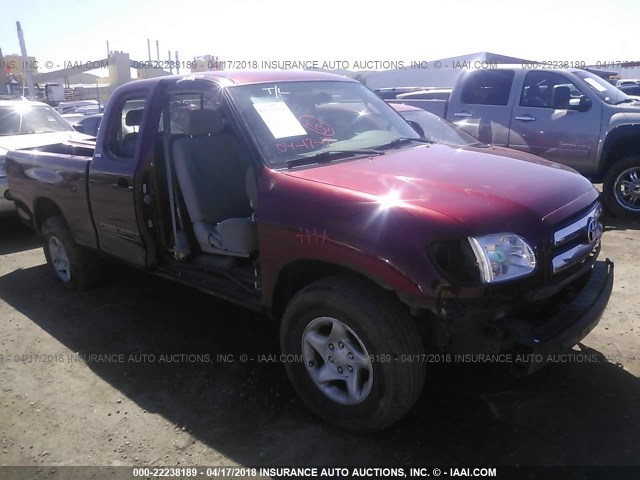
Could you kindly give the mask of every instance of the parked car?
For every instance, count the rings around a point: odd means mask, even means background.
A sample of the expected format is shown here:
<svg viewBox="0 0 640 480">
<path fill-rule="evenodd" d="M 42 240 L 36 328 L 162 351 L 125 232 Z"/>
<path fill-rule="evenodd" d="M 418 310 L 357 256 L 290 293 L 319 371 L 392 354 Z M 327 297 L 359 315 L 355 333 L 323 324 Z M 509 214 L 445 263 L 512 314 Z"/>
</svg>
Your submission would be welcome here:
<svg viewBox="0 0 640 480">
<path fill-rule="evenodd" d="M 626 85 L 619 87 L 618 88 L 627 95 L 637 100 L 640 100 L 640 84 L 636 84 L 638 85 Z"/>
<path fill-rule="evenodd" d="M 24 100 L 0 100 L 0 215 L 16 214 L 14 203 L 6 199 L 4 195 L 8 188 L 5 167 L 5 159 L 7 151 L 24 148 L 31 148 L 54 143 L 70 138 L 81 139 L 85 137 L 74 134 L 74 130 L 66 123 L 54 109 L 43 103 Z"/>
<path fill-rule="evenodd" d="M 429 87 L 392 87 L 388 88 L 380 88 L 373 91 L 378 96 L 383 99 L 395 99 L 399 95 L 405 93 L 416 91 L 422 91 Z"/>
<path fill-rule="evenodd" d="M 229 72 L 220 71 L 135 81 L 119 87 L 109 101 L 94 149 L 58 143 L 33 152 L 11 151 L 7 161 L 10 190 L 22 219 L 43 236 L 43 251 L 53 275 L 69 288 L 85 288 L 100 281 L 102 257 L 109 257 L 257 310 L 278 321 L 285 368 L 293 386 L 310 409 L 333 424 L 359 432 L 384 429 L 403 416 L 418 399 L 425 380 L 426 351 L 511 352 L 516 373 L 531 373 L 549 361 L 549 355 L 572 347 L 595 327 L 610 297 L 613 281 L 613 263 L 598 260 L 602 228 L 599 195 L 590 182 L 572 170 L 528 154 L 494 146 L 434 144 L 420 137 L 389 105 L 360 83 L 344 77 L 318 72 L 270 71 Z M 219 316 L 211 321 L 233 321 Z"/>
<path fill-rule="evenodd" d="M 426 139 L 431 142 L 457 146 L 480 146 L 480 141 L 459 127 L 436 115 L 420 108 L 405 104 L 390 104 L 414 129 L 421 137 Z"/>
<path fill-rule="evenodd" d="M 578 69 L 541 70 L 509 65 L 494 69 L 463 69 L 453 88 L 449 101 L 423 101 L 419 106 L 456 124 L 483 142 L 527 152 L 573 168 L 594 182 L 604 182 L 603 199 L 608 208 L 617 215 L 640 220 L 640 103 L 593 73 Z"/>
<path fill-rule="evenodd" d="M 404 93 L 397 95 L 396 98 L 405 102 L 409 100 L 448 100 L 452 90 L 451 88 L 433 88 L 435 89 L 422 90 Z"/>
<path fill-rule="evenodd" d="M 615 86 L 619 88 L 623 86 L 640 86 L 640 79 L 620 79 L 615 82 Z"/>
<path fill-rule="evenodd" d="M 78 121 L 86 117 L 86 114 L 82 113 L 65 113 L 60 116 L 68 123 L 72 126 Z"/>
<path fill-rule="evenodd" d="M 73 101 L 67 101 L 61 102 L 54 108 L 61 114 L 71 114 L 78 113 L 87 115 L 88 114 L 94 114 L 104 112 L 104 106 L 96 100 L 75 100 Z"/>
<path fill-rule="evenodd" d="M 72 127 L 77 131 L 91 136 L 96 137 L 98 132 L 103 115 L 101 112 L 100 114 L 90 115 L 85 116 L 79 119 L 72 124 Z"/>
</svg>

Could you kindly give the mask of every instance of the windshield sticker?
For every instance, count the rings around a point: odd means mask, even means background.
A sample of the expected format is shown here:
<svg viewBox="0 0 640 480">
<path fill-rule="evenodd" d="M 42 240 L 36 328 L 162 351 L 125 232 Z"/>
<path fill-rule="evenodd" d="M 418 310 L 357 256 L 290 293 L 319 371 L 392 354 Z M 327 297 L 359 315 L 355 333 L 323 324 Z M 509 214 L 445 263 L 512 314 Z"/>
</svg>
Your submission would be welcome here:
<svg viewBox="0 0 640 480">
<path fill-rule="evenodd" d="M 308 130 L 315 132 L 325 137 L 332 137 L 335 133 L 334 129 L 328 124 L 322 120 L 310 115 L 306 115 L 299 118 L 299 121 L 302 126 Z"/>
<path fill-rule="evenodd" d="M 604 86 L 600 85 L 597 81 L 591 78 L 584 78 L 584 81 L 588 83 L 591 87 L 595 88 L 598 92 L 604 92 L 607 90 Z"/>
<path fill-rule="evenodd" d="M 287 95 L 291 92 L 283 91 L 282 91 L 278 85 L 273 86 L 275 87 L 268 87 L 261 89 L 266 92 L 270 95 L 275 95 L 276 98 L 280 98 L 283 95 Z"/>
<path fill-rule="evenodd" d="M 253 106 L 271 132 L 275 139 L 297 136 L 306 135 L 307 133 L 286 104 L 280 100 L 276 102 L 272 102 L 254 103 Z"/>
</svg>

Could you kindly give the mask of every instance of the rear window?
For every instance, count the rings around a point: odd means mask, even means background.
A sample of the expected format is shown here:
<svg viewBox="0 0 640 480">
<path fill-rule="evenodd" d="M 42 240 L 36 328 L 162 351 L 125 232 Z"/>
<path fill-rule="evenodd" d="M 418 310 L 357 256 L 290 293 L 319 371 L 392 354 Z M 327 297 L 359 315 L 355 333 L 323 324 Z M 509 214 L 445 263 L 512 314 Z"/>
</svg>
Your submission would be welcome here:
<svg viewBox="0 0 640 480">
<path fill-rule="evenodd" d="M 507 105 L 512 85 L 515 72 L 511 70 L 477 70 L 470 73 L 463 88 L 461 102 L 467 104 L 494 105 Z"/>
</svg>

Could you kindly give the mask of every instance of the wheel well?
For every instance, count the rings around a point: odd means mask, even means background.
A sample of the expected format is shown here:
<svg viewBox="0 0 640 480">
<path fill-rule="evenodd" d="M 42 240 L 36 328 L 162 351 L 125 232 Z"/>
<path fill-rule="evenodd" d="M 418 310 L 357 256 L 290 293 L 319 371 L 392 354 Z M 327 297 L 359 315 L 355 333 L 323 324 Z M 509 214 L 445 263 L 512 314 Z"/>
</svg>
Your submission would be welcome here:
<svg viewBox="0 0 640 480">
<path fill-rule="evenodd" d="M 274 318 L 281 318 L 287 305 L 294 295 L 310 284 L 320 279 L 331 276 L 342 275 L 349 276 L 358 281 L 381 288 L 386 288 L 364 275 L 342 266 L 321 261 L 313 260 L 299 260 L 287 266 L 279 273 L 277 283 L 274 291 L 271 312 Z"/>
<path fill-rule="evenodd" d="M 34 223 L 37 231 L 41 231 L 43 225 L 46 220 L 52 217 L 57 215 L 61 215 L 62 213 L 58 206 L 51 200 L 47 198 L 42 198 L 37 200 L 34 209 Z"/>
<path fill-rule="evenodd" d="M 602 156 L 603 160 L 600 171 L 599 180 L 602 180 L 610 167 L 618 161 L 631 155 L 640 154 L 640 125 L 629 125 L 616 128 L 607 135 L 606 143 L 603 148 L 603 152 Z"/>
</svg>

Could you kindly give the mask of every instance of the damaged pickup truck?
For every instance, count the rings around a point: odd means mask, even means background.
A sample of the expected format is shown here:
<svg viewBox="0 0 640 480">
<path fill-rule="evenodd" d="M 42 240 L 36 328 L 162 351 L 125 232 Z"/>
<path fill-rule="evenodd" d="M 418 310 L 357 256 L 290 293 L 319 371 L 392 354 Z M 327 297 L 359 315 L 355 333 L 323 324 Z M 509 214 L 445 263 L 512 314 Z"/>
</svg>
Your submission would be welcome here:
<svg viewBox="0 0 640 480">
<path fill-rule="evenodd" d="M 99 281 L 106 256 L 262 312 L 279 321 L 282 351 L 301 360 L 284 365 L 296 390 L 311 410 L 335 425 L 357 431 L 379 431 L 401 418 L 419 398 L 425 379 L 424 352 L 434 350 L 549 354 L 571 348 L 595 327 L 609 299 L 613 283 L 613 265 L 598 259 L 602 230 L 600 197 L 590 182 L 571 169 L 527 154 L 463 139 L 462 144 L 431 143 L 417 134 L 397 113 L 363 85 L 343 77 L 315 72 L 210 72 L 137 81 L 119 87 L 108 104 L 95 146 L 67 143 L 7 154 L 9 189 L 20 217 L 43 236 L 45 256 L 54 274 L 68 287 L 85 288 Z M 539 355 L 522 355 L 526 360 L 512 366 L 524 375 L 540 367 Z"/>
</svg>

